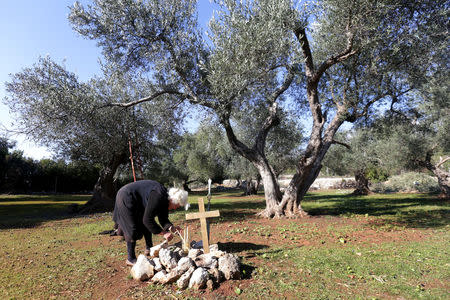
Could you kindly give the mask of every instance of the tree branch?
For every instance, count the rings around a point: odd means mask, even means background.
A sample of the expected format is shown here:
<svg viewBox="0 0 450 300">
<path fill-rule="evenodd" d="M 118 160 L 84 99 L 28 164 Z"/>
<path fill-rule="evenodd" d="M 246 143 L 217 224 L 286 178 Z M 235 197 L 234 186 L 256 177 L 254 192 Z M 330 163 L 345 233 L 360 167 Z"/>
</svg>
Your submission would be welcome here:
<svg viewBox="0 0 450 300">
<path fill-rule="evenodd" d="M 245 80 L 244 85 L 243 83 L 242 88 L 237 91 L 229 96 L 227 100 L 227 103 L 231 101 L 235 98 L 241 93 L 250 85 L 256 82 L 261 78 L 270 72 L 276 70 L 276 69 L 285 66 L 283 65 L 276 65 L 262 72 L 262 74 L 254 79 L 255 80 Z"/>
<path fill-rule="evenodd" d="M 372 104 L 387 96 L 391 95 L 391 92 L 386 92 L 388 93 L 381 94 L 373 99 L 367 103 L 366 104 L 360 113 L 355 112 L 347 117 L 346 120 L 346 121 L 350 122 L 354 122 L 357 119 L 367 114 L 368 110 Z M 402 95 L 412 90 L 412 88 L 409 88 L 404 91 L 400 92 L 396 95 L 393 96 L 396 97 L 397 97 Z"/>
<path fill-rule="evenodd" d="M 336 55 L 329 58 L 321 64 L 317 70 L 314 74 L 312 78 L 313 81 L 318 81 L 326 70 L 339 62 L 345 61 L 347 59 L 357 53 L 357 50 L 354 50 L 353 47 L 354 34 L 350 31 L 348 31 L 347 34 L 347 45 L 345 50 L 339 54 Z"/>
<path fill-rule="evenodd" d="M 357 50 L 353 49 L 354 37 L 354 33 L 352 30 L 352 19 L 353 15 L 350 7 L 349 11 L 346 28 L 346 33 L 347 39 L 346 48 L 340 53 L 336 55 L 329 58 L 322 63 L 315 72 L 312 77 L 312 80 L 318 82 L 325 71 L 332 66 L 347 59 L 357 53 Z"/>
<path fill-rule="evenodd" d="M 138 100 L 125 103 L 109 103 L 101 107 L 109 107 L 113 106 L 120 107 L 129 107 L 134 106 L 141 103 L 151 101 L 160 96 L 167 94 L 184 96 L 184 100 L 185 99 L 189 96 L 176 90 L 162 90 L 164 91 L 159 91 L 147 97 L 142 98 Z"/>
<path fill-rule="evenodd" d="M 448 157 L 447 157 L 444 159 L 440 158 L 440 160 L 438 164 L 436 164 L 436 168 L 438 168 L 447 161 L 450 160 L 450 156 Z"/>
<path fill-rule="evenodd" d="M 351 146 L 349 144 L 335 140 L 333 138 L 332 143 L 333 144 L 337 144 L 345 147 L 350 150 L 351 150 Z"/>
<path fill-rule="evenodd" d="M 180 66 L 175 50 L 170 40 L 163 36 L 162 35 L 161 39 L 167 47 L 168 50 L 175 64 L 175 71 L 179 76 L 181 81 L 189 96 L 190 101 L 195 104 L 197 104 L 214 109 L 218 107 L 216 103 L 200 99 L 191 87 L 187 79 L 184 70 Z"/>
<path fill-rule="evenodd" d="M 268 134 L 271 128 L 279 123 L 279 119 L 277 115 L 277 108 L 278 106 L 276 101 L 280 95 L 282 95 L 289 87 L 295 78 L 295 74 L 296 66 L 292 66 L 294 67 L 289 67 L 289 71 L 284 80 L 283 84 L 279 87 L 271 94 L 267 100 L 270 104 L 269 109 L 268 107 L 269 113 L 261 129 L 258 133 L 256 138 L 255 143 L 254 149 L 258 151 L 258 153 L 263 153 L 266 140 Z"/>
<path fill-rule="evenodd" d="M 295 29 L 294 28 L 294 33 L 300 43 L 301 48 L 303 54 L 305 58 L 305 73 L 308 78 L 312 78 L 314 74 L 315 69 L 312 55 L 311 50 L 308 39 L 307 38 L 305 28 L 299 27 Z"/>
<path fill-rule="evenodd" d="M 227 136 L 227 137 L 232 148 L 238 153 L 249 160 L 249 161 L 254 162 L 256 159 L 256 155 L 255 151 L 249 148 L 237 138 L 230 123 L 229 117 L 220 117 L 220 123 L 224 126 Z"/>
</svg>

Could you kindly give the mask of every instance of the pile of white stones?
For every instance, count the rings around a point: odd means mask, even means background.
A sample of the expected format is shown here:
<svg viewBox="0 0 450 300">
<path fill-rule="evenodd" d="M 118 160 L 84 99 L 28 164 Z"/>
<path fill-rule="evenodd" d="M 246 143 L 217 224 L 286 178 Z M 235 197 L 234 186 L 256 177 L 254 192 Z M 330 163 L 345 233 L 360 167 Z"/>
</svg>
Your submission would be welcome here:
<svg viewBox="0 0 450 300">
<path fill-rule="evenodd" d="M 150 249 L 150 257 L 140 254 L 136 263 L 131 270 L 131 274 L 134 279 L 142 281 L 149 280 L 154 283 L 163 284 L 170 284 L 175 282 L 180 289 L 190 288 L 199 289 L 207 288 L 212 290 L 225 280 L 236 279 L 240 279 L 240 259 L 235 255 L 219 250 L 217 244 L 210 245 L 210 253 L 205 254 L 203 249 L 190 249 L 188 253 L 176 246 L 168 246 L 167 241 Z"/>
</svg>

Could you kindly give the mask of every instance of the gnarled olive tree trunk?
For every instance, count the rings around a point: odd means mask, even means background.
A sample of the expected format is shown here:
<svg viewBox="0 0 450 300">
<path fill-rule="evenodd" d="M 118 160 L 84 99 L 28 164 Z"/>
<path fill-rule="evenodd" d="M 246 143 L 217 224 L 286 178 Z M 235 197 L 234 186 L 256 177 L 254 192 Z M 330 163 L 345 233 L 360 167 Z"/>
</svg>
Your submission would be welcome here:
<svg viewBox="0 0 450 300">
<path fill-rule="evenodd" d="M 298 161 L 296 168 L 296 172 L 285 191 L 281 201 L 275 207 L 267 207 L 261 214 L 266 217 L 284 217 L 282 216 L 293 217 L 298 216 L 303 217 L 308 215 L 302 208 L 301 202 L 309 189 L 319 174 L 322 167 L 322 161 L 326 153 L 333 142 L 334 135 L 342 124 L 344 120 L 345 107 L 338 107 L 337 113 L 324 132 L 324 126 L 326 122 L 326 117 L 322 113 L 318 97 L 317 86 L 318 82 L 318 78 L 313 77 L 308 79 L 307 86 L 307 96 L 313 118 L 313 127 L 311 133 L 309 142 L 305 151 Z"/>
<path fill-rule="evenodd" d="M 305 58 L 305 67 L 307 100 L 309 104 L 309 108 L 313 118 L 313 125 L 308 145 L 305 152 L 300 158 L 294 175 L 288 187 L 282 195 L 274 172 L 264 154 L 265 141 L 268 133 L 271 128 L 279 123 L 276 113 L 277 109 L 276 99 L 289 87 L 295 76 L 295 68 L 291 68 L 282 86 L 268 100 L 269 105 L 268 110 L 269 114 L 256 138 L 254 148 L 249 148 L 237 139 L 231 127 L 229 115 L 231 108 L 220 116 L 221 122 L 226 131 L 228 139 L 233 149 L 251 162 L 258 170 L 264 185 L 266 207 L 259 215 L 269 218 L 273 217 L 294 216 L 303 216 L 307 215 L 301 207 L 301 202 L 304 196 L 320 172 L 322 160 L 334 140 L 333 139 L 337 131 L 344 121 L 357 118 L 357 111 L 353 109 L 353 114 L 349 114 L 349 108 L 353 103 L 344 98 L 336 102 L 336 113 L 324 132 L 324 127 L 327 122 L 326 114 L 323 114 L 318 92 L 318 85 L 324 73 L 332 66 L 347 59 L 356 53 L 353 47 L 353 34 L 348 27 L 347 46 L 342 52 L 326 60 L 316 67 L 314 63 L 305 28 L 300 27 L 293 29 Z"/>
<path fill-rule="evenodd" d="M 440 198 L 442 198 L 446 200 L 450 199 L 450 172 L 448 172 L 440 168 L 446 161 L 450 160 L 450 156 L 444 159 L 441 158 L 439 162 L 435 164 L 431 164 L 431 158 L 432 154 L 431 151 L 427 153 L 425 160 L 422 164 L 424 166 L 434 174 L 438 179 L 438 183 L 441 191 Z"/>
<path fill-rule="evenodd" d="M 231 146 L 236 152 L 251 162 L 259 172 L 264 189 L 266 207 L 276 207 L 281 200 L 282 194 L 274 171 L 267 159 L 264 152 L 265 140 L 270 129 L 272 127 L 277 124 L 278 121 L 276 115 L 276 104 L 274 104 L 271 113 L 272 113 L 267 119 L 265 125 L 256 138 L 254 147 L 250 148 L 241 142 L 235 135 L 230 123 L 228 115 L 222 118 L 221 122 L 224 127 Z"/>
<path fill-rule="evenodd" d="M 318 87 L 321 78 L 328 68 L 340 62 L 345 60 L 356 53 L 353 49 L 353 35 L 350 31 L 347 37 L 347 46 L 344 51 L 326 60 L 316 67 L 314 63 L 305 28 L 300 27 L 293 29 L 298 40 L 305 59 L 306 90 L 309 107 L 313 120 L 313 124 L 309 141 L 306 150 L 299 160 L 296 167 L 296 172 L 284 193 L 281 201 L 276 205 L 271 207 L 267 207 L 261 214 L 266 217 L 299 216 L 305 216 L 308 214 L 301 208 L 301 201 L 308 190 L 317 177 L 322 167 L 322 161 L 329 148 L 334 141 L 333 139 L 337 131 L 344 121 L 349 117 L 345 99 L 341 99 L 342 103 L 336 102 L 336 114 L 324 132 L 324 127 L 327 121 L 326 114 L 323 114 L 321 104 L 319 100 Z"/>
<path fill-rule="evenodd" d="M 126 153 L 122 153 L 114 155 L 107 165 L 102 168 L 100 172 L 99 177 L 94 187 L 93 194 L 90 200 L 80 209 L 79 213 L 88 213 L 104 211 L 110 211 L 114 209 L 115 197 L 117 189 L 114 183 L 114 176 L 117 170 L 120 165 L 126 162 L 127 157 Z"/>
<path fill-rule="evenodd" d="M 433 169 L 433 173 L 437 176 L 438 180 L 439 188 L 440 186 L 441 192 L 440 197 L 444 199 L 449 200 L 450 198 L 450 173 L 438 168 Z"/>
<path fill-rule="evenodd" d="M 245 194 L 248 195 L 256 195 L 260 185 L 261 177 L 258 175 L 254 181 L 252 177 L 248 177 L 246 181 L 246 190 Z"/>
<path fill-rule="evenodd" d="M 367 195 L 372 193 L 369 188 L 369 181 L 366 177 L 365 174 L 365 170 L 361 169 L 355 171 L 355 178 L 356 188 L 353 192 L 352 194 L 355 195 Z"/>
</svg>

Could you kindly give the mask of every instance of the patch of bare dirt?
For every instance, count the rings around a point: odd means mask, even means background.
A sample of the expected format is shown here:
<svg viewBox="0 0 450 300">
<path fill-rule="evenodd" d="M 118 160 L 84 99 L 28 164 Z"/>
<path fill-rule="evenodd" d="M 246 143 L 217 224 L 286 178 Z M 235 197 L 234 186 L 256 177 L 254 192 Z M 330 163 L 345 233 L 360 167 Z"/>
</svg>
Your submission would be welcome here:
<svg viewBox="0 0 450 300">
<path fill-rule="evenodd" d="M 219 243 L 219 247 L 228 252 L 232 252 L 244 258 L 247 263 L 257 267 L 262 265 L 267 268 L 275 267 L 273 263 L 254 254 L 259 250 L 275 247 L 294 248 L 314 245 L 315 246 L 326 247 L 331 244 L 335 247 L 340 244 L 351 243 L 356 243 L 361 245 L 390 242 L 400 242 L 417 241 L 426 238 L 432 233 L 425 230 L 404 229 L 400 230 L 385 231 L 371 228 L 370 218 L 348 218 L 329 216 L 317 216 L 294 220 L 290 219 L 268 220 L 251 216 L 245 220 L 239 221 L 216 222 L 211 224 L 211 243 Z M 104 262 L 104 266 L 98 275 L 99 280 L 93 289 L 93 299 L 125 299 L 130 291 L 144 289 L 150 283 L 146 282 L 142 283 L 126 278 L 129 274 L 129 269 L 124 263 L 126 256 L 122 257 L 109 258 Z M 226 281 L 212 291 L 205 290 L 197 292 L 193 291 L 185 292 L 206 299 L 225 299 L 231 296 L 236 296 L 236 288 L 244 290 L 256 281 L 248 274 L 245 279 L 236 281 Z M 119 243 L 119 237 L 99 236 L 99 238 L 91 241 L 81 241 L 72 243 L 73 247 L 79 248 L 102 247 L 122 247 L 125 253 L 126 248 L 125 242 Z M 190 232 L 196 232 L 190 239 L 200 240 L 200 225 L 195 222 L 189 222 Z M 174 285 L 165 287 L 168 293 L 174 295 L 178 291 Z M 291 298 L 292 295 L 285 294 L 286 298 Z M 160 238 L 155 238 L 154 243 L 158 242 Z M 140 249 L 139 243 L 137 249 L 137 255 Z M 286 232 L 282 232 L 283 228 L 286 228 Z"/>
</svg>

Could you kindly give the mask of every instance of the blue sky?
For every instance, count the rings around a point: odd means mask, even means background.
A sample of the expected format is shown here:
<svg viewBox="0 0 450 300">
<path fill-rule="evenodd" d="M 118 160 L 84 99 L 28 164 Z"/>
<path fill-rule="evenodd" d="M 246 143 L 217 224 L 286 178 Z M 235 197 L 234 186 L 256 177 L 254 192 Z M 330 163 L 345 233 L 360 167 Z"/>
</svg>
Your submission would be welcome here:
<svg viewBox="0 0 450 300">
<path fill-rule="evenodd" d="M 77 74 L 82 81 L 100 73 L 98 62 L 100 55 L 100 49 L 96 47 L 95 41 L 85 39 L 72 30 L 67 18 L 69 11 L 68 7 L 73 4 L 75 0 L 4 0 L 0 6 L 0 100 L 6 96 L 4 82 L 9 81 L 9 74 L 16 73 L 36 62 L 40 56 L 48 55 L 61 64 L 64 60 L 67 69 Z M 17 148 L 24 151 L 25 156 L 36 158 L 50 157 L 51 153 L 29 141 L 23 136 L 9 135 L 10 138 L 18 142 Z M 213 12 L 209 0 L 199 0 L 199 23 L 205 28 Z M 9 114 L 8 107 L 0 102 L 0 119 L 1 127 L 11 128 L 15 118 Z M 91 1 L 79 1 L 83 3 L 88 3 Z"/>
</svg>

